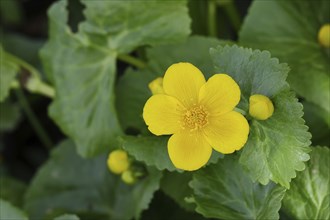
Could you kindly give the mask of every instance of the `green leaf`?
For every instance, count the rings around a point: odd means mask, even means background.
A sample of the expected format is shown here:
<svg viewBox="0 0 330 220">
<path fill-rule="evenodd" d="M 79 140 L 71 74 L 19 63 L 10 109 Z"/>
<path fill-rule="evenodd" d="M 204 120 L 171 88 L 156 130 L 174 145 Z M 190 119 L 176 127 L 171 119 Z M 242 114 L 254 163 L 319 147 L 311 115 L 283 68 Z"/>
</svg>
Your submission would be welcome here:
<svg viewBox="0 0 330 220">
<path fill-rule="evenodd" d="M 0 219 L 7 220 L 26 220 L 28 219 L 25 214 L 24 212 L 12 205 L 8 202 L 2 199 L 0 199 Z"/>
<path fill-rule="evenodd" d="M 283 64 L 279 64 L 278 60 L 270 56 L 269 52 L 263 51 L 240 48 L 236 46 L 231 47 L 228 46 L 224 47 L 219 47 L 215 49 L 211 49 L 211 53 L 216 69 L 220 72 L 226 73 L 232 76 L 239 85 L 242 93 L 241 101 L 239 106 L 248 113 L 248 101 L 250 96 L 254 94 L 260 94 L 268 96 L 274 104 L 275 108 L 273 116 L 267 120 L 263 121 L 252 119 L 250 121 L 250 134 L 247 142 L 241 153 L 240 162 L 249 170 L 253 180 L 257 180 L 261 183 L 265 185 L 271 180 L 288 188 L 290 180 L 296 176 L 295 171 L 300 171 L 304 169 L 304 161 L 310 159 L 308 155 L 311 135 L 307 131 L 308 127 L 304 125 L 302 106 L 297 100 L 292 92 L 289 91 L 289 87 L 285 80 L 287 75 L 288 69 L 287 65 Z"/>
<path fill-rule="evenodd" d="M 186 202 L 186 198 L 191 197 L 193 193 L 192 189 L 190 188 L 188 184 L 192 179 L 192 173 L 190 172 L 179 173 L 177 172 L 164 172 L 164 175 L 161 181 L 161 188 L 165 193 L 167 195 L 177 202 L 181 207 L 188 211 L 194 211 L 195 207 L 196 207 L 195 204 Z"/>
<path fill-rule="evenodd" d="M 188 11 L 185 0 L 173 1 L 153 0 L 145 2 L 137 0 L 129 1 L 118 1 L 114 0 L 104 1 L 99 1 L 81 0 L 86 7 L 85 14 L 87 21 L 81 25 L 81 30 L 92 35 L 104 35 L 109 36 L 109 48 L 115 50 L 119 53 L 129 53 L 137 47 L 143 45 L 149 45 L 153 46 L 161 44 L 172 43 L 184 40 L 190 33 L 190 19 L 188 15 Z"/>
<path fill-rule="evenodd" d="M 225 44 L 226 42 L 211 38 L 196 36 L 188 38 L 186 42 L 178 44 L 173 44 L 154 47 L 147 50 L 147 56 L 149 61 L 148 68 L 141 70 L 135 70 L 129 69 L 125 72 L 124 76 L 120 78 L 116 90 L 116 105 L 118 112 L 120 123 L 125 131 L 136 130 L 144 134 L 147 134 L 147 128 L 143 120 L 142 115 L 143 107 L 148 98 L 151 96 L 151 92 L 149 91 L 148 84 L 157 77 L 162 77 L 169 66 L 178 62 L 189 62 L 197 66 L 208 77 L 214 73 L 213 65 L 210 59 L 209 50 L 210 47 L 214 47 L 220 44 Z"/>
<path fill-rule="evenodd" d="M 15 179 L 5 176 L 0 176 L 0 183 L 1 187 L 0 194 L 0 198 L 5 200 L 18 207 L 22 207 L 23 203 L 23 197 L 26 190 L 26 185 L 23 183 Z"/>
<path fill-rule="evenodd" d="M 56 220 L 79 220 L 79 217 L 75 215 L 69 214 L 66 214 L 59 216 L 53 219 Z"/>
<path fill-rule="evenodd" d="M 278 219 L 279 217 L 278 211 L 280 210 L 281 202 L 285 192 L 285 188 L 272 183 L 265 186 L 258 183 L 254 183 L 251 179 L 249 175 L 241 166 L 238 162 L 238 159 L 234 154 L 226 157 L 218 163 L 200 170 L 193 174 L 193 179 L 190 184 L 194 191 L 194 199 L 197 206 L 196 211 L 206 217 L 224 219 Z"/>
<path fill-rule="evenodd" d="M 283 204 L 285 212 L 295 219 L 330 219 L 330 175 L 329 171 L 330 157 L 330 152 L 329 148 L 325 147 L 314 147 L 311 153 L 311 160 L 307 162 L 307 168 L 303 171 L 298 173 L 296 178 L 292 181 L 290 190 L 288 190 L 283 200 Z"/>
<path fill-rule="evenodd" d="M 118 122 L 114 105 L 114 83 L 116 72 L 116 58 L 119 53 L 127 53 L 140 46 L 161 44 L 184 39 L 189 33 L 189 16 L 184 1 L 167 2 L 157 1 L 142 2 L 138 1 L 128 3 L 124 1 L 82 1 L 86 8 L 84 12 L 86 20 L 79 25 L 79 32 L 73 33 L 67 25 L 68 15 L 66 9 L 67 1 L 59 1 L 52 6 L 49 11 L 50 29 L 50 39 L 41 53 L 46 72 L 56 86 L 56 97 L 50 108 L 50 115 L 56 122 L 66 135 L 75 141 L 79 153 L 84 156 L 93 156 L 116 146 L 115 137 L 122 133 Z M 168 17 L 177 16 L 179 22 Z"/>
<path fill-rule="evenodd" d="M 112 92 L 116 70 L 115 63 L 116 55 L 114 51 L 103 50 L 96 48 L 92 43 L 87 40 L 83 34 L 73 34 L 66 25 L 68 17 L 66 10 L 67 1 L 59 1 L 51 7 L 49 11 L 50 27 L 50 40 L 42 50 L 41 54 L 46 68 L 53 77 L 56 89 L 56 97 L 49 110 L 50 115 L 64 132 L 75 141 L 79 153 L 84 156 L 93 156 L 105 151 L 114 145 L 114 137 L 121 133 L 113 104 L 114 100 L 114 96 Z"/>
<path fill-rule="evenodd" d="M 11 102 L 8 100 L 4 101 L 6 102 L 0 103 L 0 116 L 1 114 L 0 121 L 0 132 L 5 131 L 9 131 L 15 128 L 21 118 L 21 113 L 18 104 Z"/>
<path fill-rule="evenodd" d="M 9 89 L 10 91 L 11 84 L 14 80 L 20 68 L 19 67 L 16 63 L 12 61 L 5 51 L 3 50 L 1 45 L 0 44 L 1 64 L 0 83 L 0 102 L 2 102 L 6 99 L 9 94 Z"/>
<path fill-rule="evenodd" d="M 330 74 L 329 76 L 330 65 L 328 61 L 330 53 L 326 53 L 325 49 L 320 46 L 318 42 L 318 31 L 322 25 L 330 22 L 330 12 L 329 14 L 330 3 L 328 0 L 312 1 L 302 1 L 298 0 L 282 1 L 266 1 L 258 0 L 253 2 L 240 33 L 240 43 L 257 48 L 270 50 L 273 55 L 288 63 L 292 69 L 288 77 L 288 81 L 294 90 L 309 101 L 322 107 L 329 113 L 330 111 L 330 95 L 329 91 L 330 83 Z"/>
<path fill-rule="evenodd" d="M 177 170 L 173 165 L 168 155 L 167 149 L 167 145 L 168 137 L 141 136 L 137 137 L 133 136 L 126 136 L 121 138 L 122 146 L 127 152 L 137 160 L 143 162 L 149 166 L 155 166 L 159 170 L 167 170 L 172 171 Z"/>
<path fill-rule="evenodd" d="M 25 202 L 25 209 L 30 215 L 32 219 L 51 219 L 55 216 L 66 213 L 76 213 L 84 219 L 130 219 L 134 217 L 138 219 L 142 211 L 147 208 L 153 196 L 153 193 L 159 188 L 159 184 L 162 174 L 158 171 L 148 167 L 148 175 L 133 185 L 127 185 L 122 182 L 119 176 L 110 173 L 106 165 L 107 155 L 102 155 L 92 159 L 84 159 L 77 155 L 72 141 L 65 141 L 53 151 L 50 159 L 46 164 L 42 166 L 33 180 L 30 187 L 27 192 Z"/>
</svg>

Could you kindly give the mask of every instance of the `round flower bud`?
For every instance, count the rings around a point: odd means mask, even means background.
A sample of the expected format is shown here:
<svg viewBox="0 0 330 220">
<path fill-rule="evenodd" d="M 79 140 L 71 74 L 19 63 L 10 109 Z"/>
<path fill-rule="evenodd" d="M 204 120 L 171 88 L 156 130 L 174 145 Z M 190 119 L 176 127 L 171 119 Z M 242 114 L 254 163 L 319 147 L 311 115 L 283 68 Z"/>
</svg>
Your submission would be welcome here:
<svg viewBox="0 0 330 220">
<path fill-rule="evenodd" d="M 107 161 L 108 167 L 110 170 L 112 172 L 116 174 L 120 174 L 127 170 L 129 168 L 130 164 L 127 153 L 125 151 L 121 150 L 115 150 L 110 153 Z"/>
<path fill-rule="evenodd" d="M 330 47 L 330 24 L 326 24 L 322 26 L 319 31 L 318 36 L 318 40 L 320 44 L 324 47 Z"/>
<path fill-rule="evenodd" d="M 259 120 L 265 120 L 272 116 L 272 115 L 274 111 L 274 107 L 272 102 L 267 96 L 257 94 L 255 95 L 250 96 L 249 102 L 249 114 L 253 117 Z"/>
<path fill-rule="evenodd" d="M 159 77 L 149 83 L 148 86 L 153 95 L 158 94 L 164 94 L 163 85 L 163 78 L 161 77 Z"/>
<path fill-rule="evenodd" d="M 135 183 L 136 179 L 133 172 L 131 170 L 127 170 L 123 172 L 121 176 L 122 181 L 126 183 L 127 184 L 131 184 Z"/>
</svg>

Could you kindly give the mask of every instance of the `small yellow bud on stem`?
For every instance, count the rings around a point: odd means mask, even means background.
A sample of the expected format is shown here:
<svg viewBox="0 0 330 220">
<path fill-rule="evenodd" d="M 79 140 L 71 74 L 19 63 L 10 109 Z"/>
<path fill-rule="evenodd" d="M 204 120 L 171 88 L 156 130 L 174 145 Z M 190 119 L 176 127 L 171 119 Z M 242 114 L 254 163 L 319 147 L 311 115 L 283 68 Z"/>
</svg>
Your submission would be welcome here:
<svg viewBox="0 0 330 220">
<path fill-rule="evenodd" d="M 131 170 L 127 170 L 123 172 L 121 176 L 122 181 L 125 183 L 131 185 L 129 184 L 134 184 L 136 180 L 136 179 L 133 172 Z"/>
<path fill-rule="evenodd" d="M 250 96 L 249 103 L 249 114 L 253 117 L 259 120 L 265 120 L 271 117 L 274 111 L 274 107 L 272 101 L 266 96 L 258 94 Z"/>
<path fill-rule="evenodd" d="M 126 152 L 122 150 L 113 150 L 109 155 L 107 162 L 108 167 L 110 170 L 112 172 L 116 174 L 120 174 L 129 169 L 130 164 L 128 156 Z"/>
<path fill-rule="evenodd" d="M 330 24 L 326 24 L 322 26 L 319 31 L 318 36 L 318 40 L 320 44 L 324 47 L 325 47 L 329 48 L 330 46 Z"/>
<path fill-rule="evenodd" d="M 158 94 L 164 94 L 163 85 L 163 78 L 161 77 L 160 77 L 156 78 L 156 79 L 152 81 L 148 84 L 149 88 L 153 95 Z"/>
</svg>

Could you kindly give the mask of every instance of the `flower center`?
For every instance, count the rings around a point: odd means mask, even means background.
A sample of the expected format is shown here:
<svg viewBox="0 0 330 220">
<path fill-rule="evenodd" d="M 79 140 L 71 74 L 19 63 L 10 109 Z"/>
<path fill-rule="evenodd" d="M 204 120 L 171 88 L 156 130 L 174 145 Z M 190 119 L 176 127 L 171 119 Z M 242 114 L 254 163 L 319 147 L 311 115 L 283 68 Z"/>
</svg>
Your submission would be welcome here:
<svg viewBox="0 0 330 220">
<path fill-rule="evenodd" d="M 183 127 L 186 129 L 190 129 L 191 131 L 204 127 L 208 122 L 208 114 L 204 107 L 199 105 L 196 105 L 186 111 L 185 112 L 183 116 Z"/>
</svg>

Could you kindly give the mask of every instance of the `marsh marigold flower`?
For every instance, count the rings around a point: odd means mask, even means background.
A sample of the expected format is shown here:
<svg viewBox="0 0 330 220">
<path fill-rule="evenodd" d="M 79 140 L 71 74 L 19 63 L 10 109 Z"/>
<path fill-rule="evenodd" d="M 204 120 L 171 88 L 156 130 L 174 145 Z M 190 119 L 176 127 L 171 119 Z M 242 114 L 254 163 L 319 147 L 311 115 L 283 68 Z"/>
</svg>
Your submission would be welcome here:
<svg viewBox="0 0 330 220">
<path fill-rule="evenodd" d="M 242 149 L 247 140 L 249 129 L 248 121 L 239 113 L 234 111 L 235 106 L 239 103 L 240 97 L 240 91 L 239 87 L 231 77 L 225 74 L 215 74 L 206 82 L 205 78 L 201 71 L 190 63 L 178 63 L 170 66 L 165 73 L 163 80 L 163 84 L 164 94 L 156 94 L 149 98 L 144 107 L 143 113 L 143 117 L 150 131 L 156 135 L 169 135 L 173 134 L 168 141 L 168 152 L 171 160 L 177 168 L 185 170 L 195 170 L 200 168 L 208 162 L 212 152 L 212 148 L 219 152 L 226 154 L 232 153 L 236 150 Z"/>
<path fill-rule="evenodd" d="M 252 95 L 249 99 L 249 114 L 253 117 L 259 120 L 265 120 L 269 118 L 273 115 L 274 109 L 274 107 L 272 101 L 266 96 L 258 94 L 254 94 L 256 95 Z"/>
</svg>

